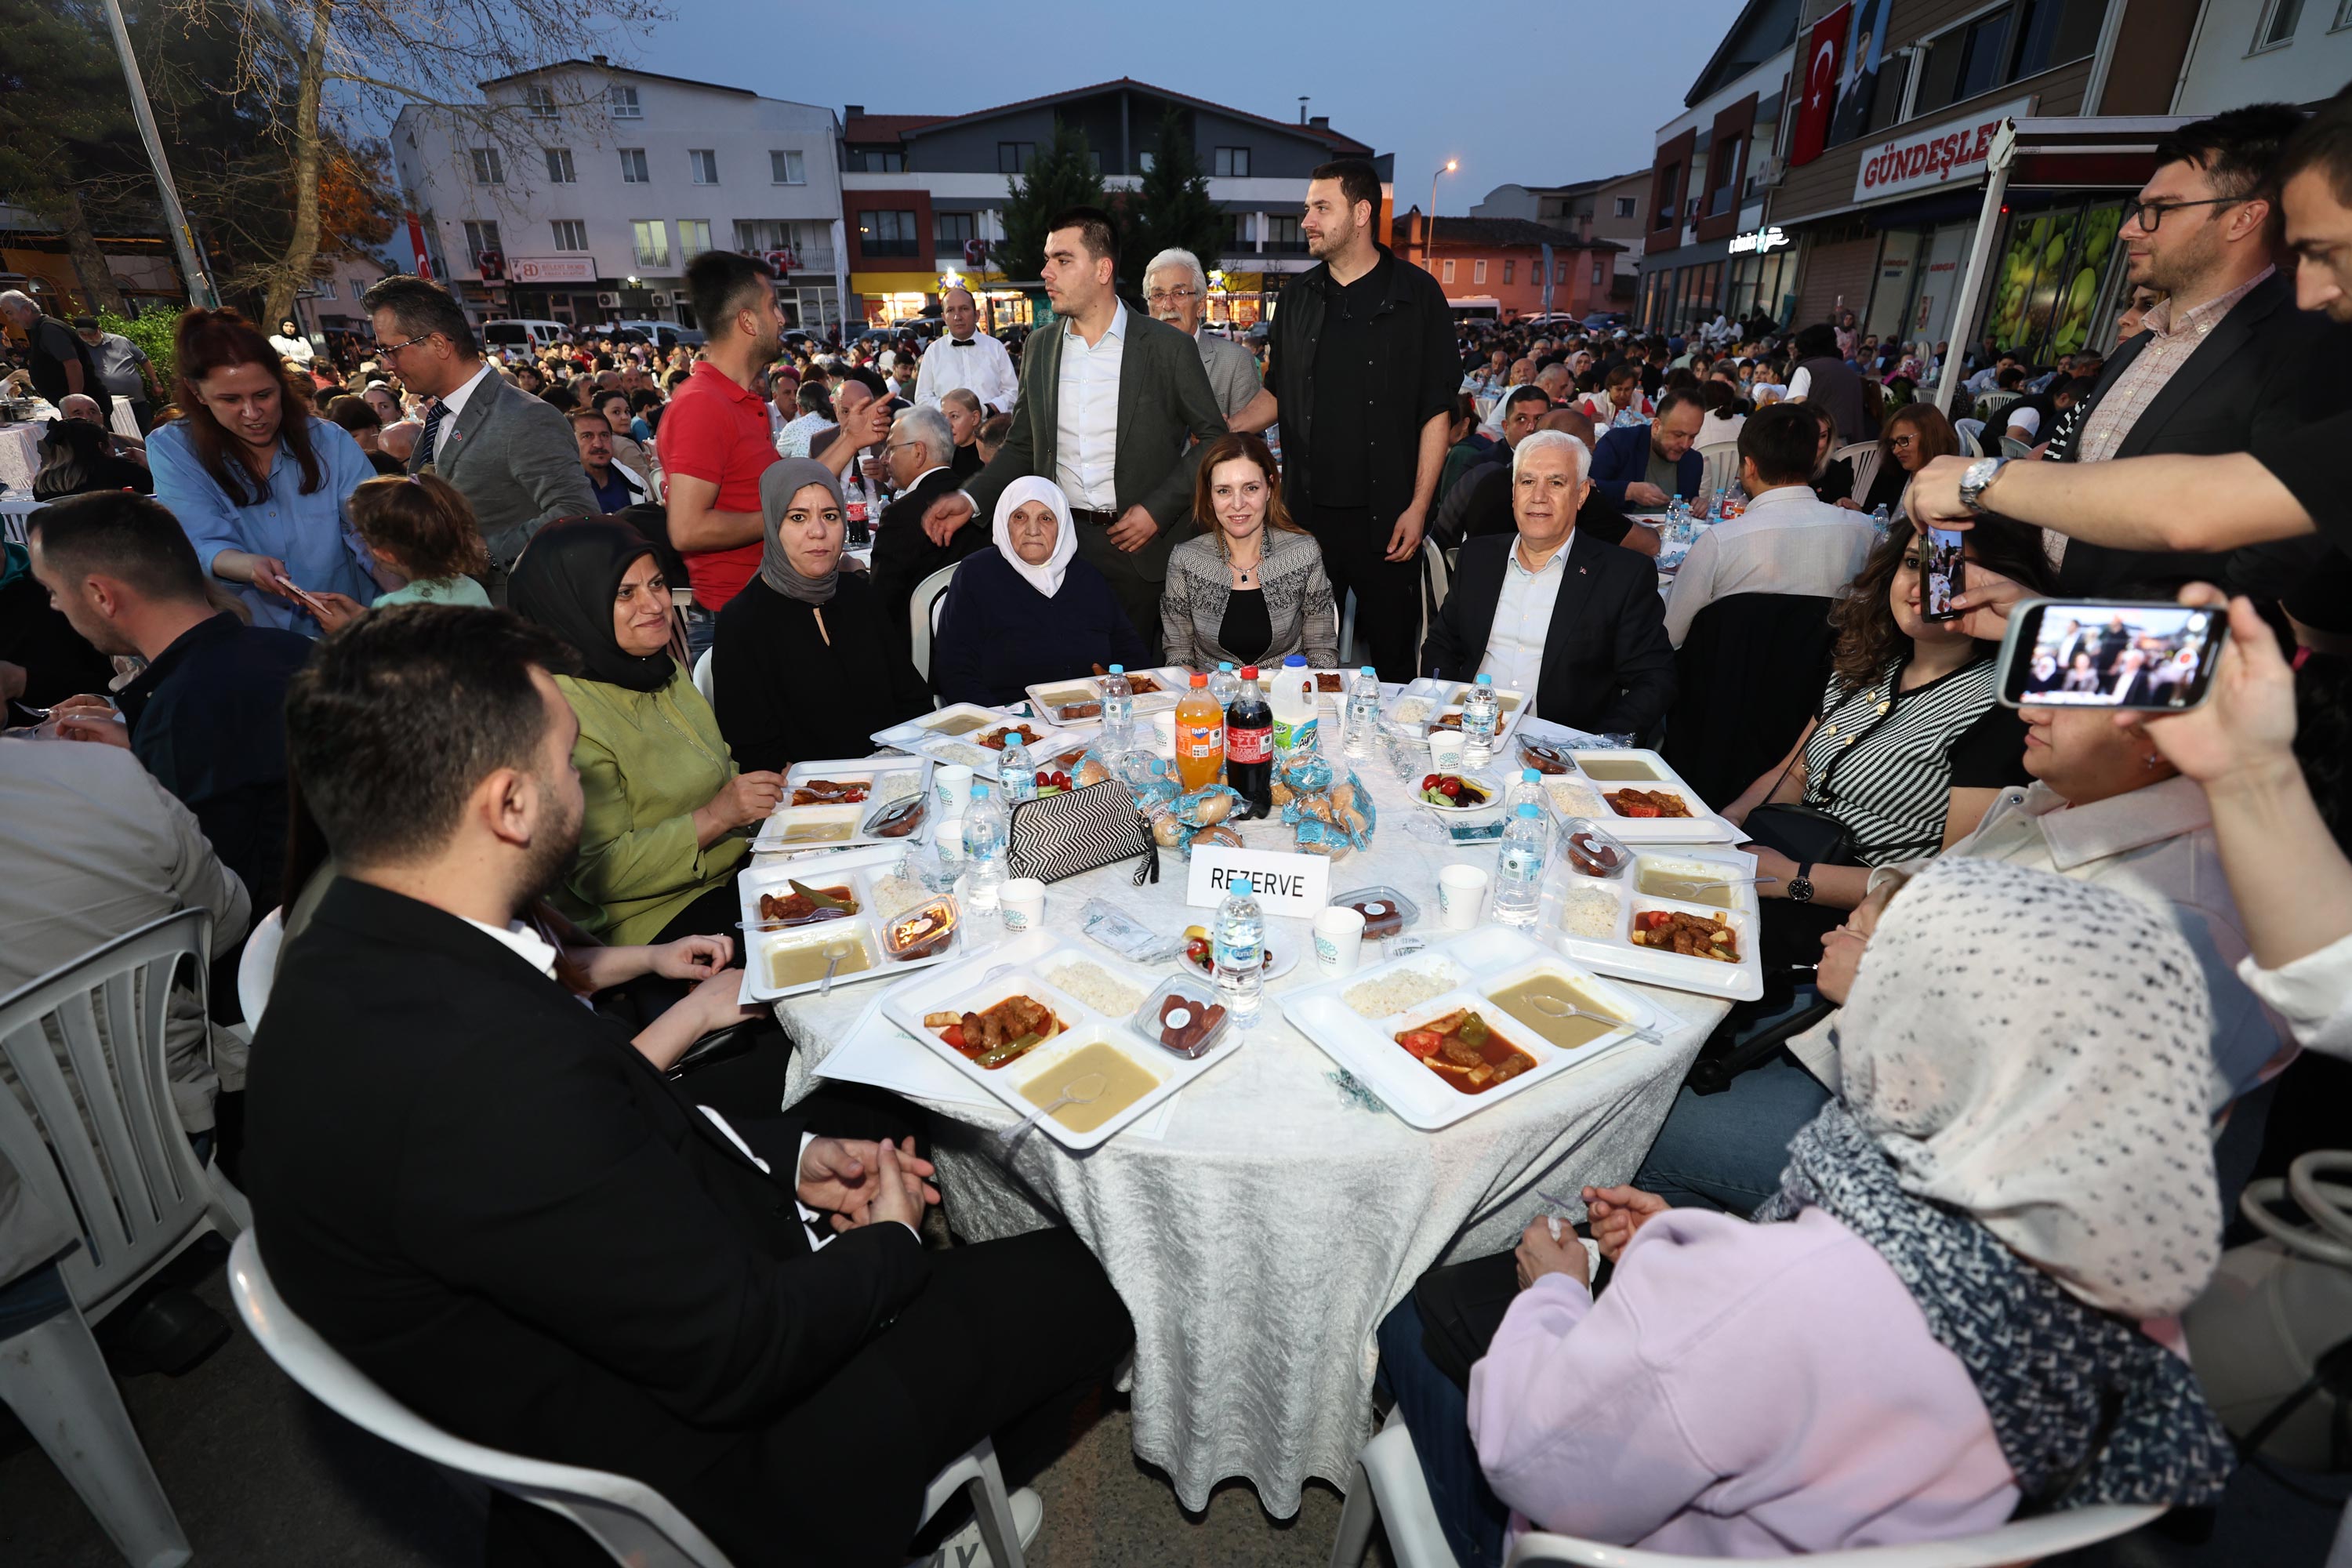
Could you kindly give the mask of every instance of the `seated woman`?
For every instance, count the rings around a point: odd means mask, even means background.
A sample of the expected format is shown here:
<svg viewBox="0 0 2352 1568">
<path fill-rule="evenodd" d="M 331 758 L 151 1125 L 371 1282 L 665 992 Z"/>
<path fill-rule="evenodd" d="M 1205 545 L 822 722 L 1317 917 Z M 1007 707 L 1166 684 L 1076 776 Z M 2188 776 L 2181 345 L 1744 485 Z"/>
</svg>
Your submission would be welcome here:
<svg viewBox="0 0 2352 1568">
<path fill-rule="evenodd" d="M 578 851 L 550 901 L 589 934 L 616 945 L 660 944 L 684 935 L 730 931 L 739 918 L 733 876 L 747 852 L 735 830 L 762 822 L 781 799 L 780 774 L 738 771 L 710 709 L 671 653 L 672 600 L 648 541 L 626 525 L 583 519 L 541 531 L 517 563 L 509 586 L 510 607 L 564 640 L 582 658 L 582 673 L 555 677 L 580 723 L 573 756 L 585 798 Z"/>
<path fill-rule="evenodd" d="M 866 574 L 841 570 L 845 524 L 840 479 L 823 462 L 803 458 L 778 459 L 764 471 L 760 487 L 766 543 L 759 574 L 720 611 L 713 646 L 711 675 L 719 730 L 740 766 L 781 772 L 798 761 L 862 757 L 874 751 L 871 733 L 931 710 L 930 695 L 905 653 L 885 633 L 878 600 Z"/>
<path fill-rule="evenodd" d="M 1869 940 L 1846 942 L 1845 1088 L 1791 1142 L 1781 1184 L 1754 1221 L 1675 1207 L 1635 1188 L 1585 1189 L 1592 1231 L 1616 1272 L 1596 1300 L 1580 1242 L 1538 1218 L 1514 1253 L 1430 1275 L 1380 1328 L 1383 1376 L 1412 1436 L 1447 1534 L 1465 1565 L 1499 1563 L 1507 1531 L 1529 1527 L 1695 1557 L 1781 1556 L 1943 1539 L 1993 1529 L 2019 1511 L 2120 1503 L 2200 1504 L 2218 1498 L 2236 1456 L 2184 1359 L 2141 1326 L 2179 1312 L 2203 1290 L 2220 1258 L 2221 1217 L 2202 1105 L 2208 1006 L 2195 961 L 2167 919 L 2121 893 L 1998 862 L 1945 858 L 1895 896 Z M 1456 1321 L 1442 1302 L 1507 1302 Z M 1474 1359 L 1461 1383 L 1445 1367 Z"/>
<path fill-rule="evenodd" d="M 1815 487 L 1821 498 L 1868 512 L 1885 504 L 1894 518 L 1903 518 L 1905 496 L 1911 476 L 1933 458 L 1958 453 L 1958 439 L 1947 417 L 1930 403 L 1906 403 L 1889 408 L 1879 438 L 1880 460 L 1867 495 L 1853 496 L 1852 459 L 1832 463 Z"/>
<path fill-rule="evenodd" d="M 1813 963 L 1822 936 L 1863 900 L 1871 868 L 1934 854 L 1972 831 L 2002 786 L 2024 783 L 2022 722 L 1997 702 L 1999 641 L 1974 638 L 1957 622 L 1928 622 L 1921 616 L 1923 541 L 1910 530 L 1898 528 L 1879 544 L 1831 616 L 1838 635 L 1821 706 L 1782 763 L 1762 775 L 1723 812 L 1735 824 L 1766 803 L 1799 803 L 1842 824 L 1852 844 L 1835 864 L 1800 863 L 1766 843 L 1753 843 L 1764 906 L 1761 953 L 1767 967 Z M 2037 530 L 1990 518 L 1965 534 L 1964 557 L 2039 594 L 2047 587 L 2048 570 Z"/>
<path fill-rule="evenodd" d="M 44 501 L 100 490 L 131 489 L 142 494 L 152 494 L 153 483 L 146 466 L 112 453 L 107 429 L 82 419 L 60 418 L 44 426 L 37 450 L 39 464 L 32 482 L 32 495 Z"/>
<path fill-rule="evenodd" d="M 995 549 L 980 551 L 960 563 L 945 596 L 934 644 L 929 679 L 941 700 L 1002 705 L 1022 700 L 1026 687 L 1082 677 L 1113 662 L 1141 669 L 1154 661 L 1101 573 L 1076 556 L 1076 540 L 1066 498 L 1052 481 L 1033 476 L 1015 480 L 999 496 L 992 526 Z"/>
<path fill-rule="evenodd" d="M 1236 666 L 1278 666 L 1288 655 L 1303 653 L 1310 667 L 1329 668 L 1337 664 L 1337 611 L 1318 542 L 1291 520 L 1282 499 L 1279 476 L 1270 451 L 1257 435 L 1230 434 L 1211 442 L 1198 467 L 1192 516 L 1202 531 L 1171 551 L 1161 604 L 1166 663 L 1204 671 L 1225 660 Z"/>
<path fill-rule="evenodd" d="M 488 571 L 488 557 L 473 511 L 463 492 L 436 476 L 406 476 L 370 479 L 356 489 L 347 508 L 352 529 L 384 571 L 404 580 L 402 585 L 377 597 L 376 607 L 410 603 L 445 603 L 489 607 L 490 598 L 472 574 Z"/>
</svg>

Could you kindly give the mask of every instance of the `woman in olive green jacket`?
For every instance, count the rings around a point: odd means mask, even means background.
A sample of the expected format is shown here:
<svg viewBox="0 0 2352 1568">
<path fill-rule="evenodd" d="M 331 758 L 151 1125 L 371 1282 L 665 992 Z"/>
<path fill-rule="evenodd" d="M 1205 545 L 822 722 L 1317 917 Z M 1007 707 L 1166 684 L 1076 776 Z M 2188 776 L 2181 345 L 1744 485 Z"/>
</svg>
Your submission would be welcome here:
<svg viewBox="0 0 2352 1568">
<path fill-rule="evenodd" d="M 734 830 L 763 821 L 781 799 L 782 779 L 776 773 L 739 773 L 709 705 L 670 650 L 671 599 L 650 542 L 628 526 L 590 520 L 553 525 L 535 538 L 516 567 L 509 588 L 511 607 L 568 642 L 582 658 L 582 673 L 556 677 L 580 723 L 573 756 L 585 798 L 577 855 L 550 900 L 567 917 L 610 944 L 656 943 L 688 934 L 730 933 L 739 915 L 733 876 L 747 854 L 747 841 Z"/>
</svg>

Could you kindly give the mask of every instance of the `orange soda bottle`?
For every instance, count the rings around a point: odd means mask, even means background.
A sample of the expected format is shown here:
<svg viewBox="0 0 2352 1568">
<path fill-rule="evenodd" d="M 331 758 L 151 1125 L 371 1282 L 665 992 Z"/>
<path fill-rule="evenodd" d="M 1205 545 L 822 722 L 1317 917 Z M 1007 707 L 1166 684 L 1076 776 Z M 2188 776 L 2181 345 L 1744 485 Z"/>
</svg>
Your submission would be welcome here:
<svg viewBox="0 0 2352 1568">
<path fill-rule="evenodd" d="M 1208 689 L 1206 674 L 1192 674 L 1188 690 L 1179 704 L 1174 714 L 1176 764 L 1181 788 L 1187 794 L 1218 781 L 1224 761 L 1224 713 Z"/>
</svg>

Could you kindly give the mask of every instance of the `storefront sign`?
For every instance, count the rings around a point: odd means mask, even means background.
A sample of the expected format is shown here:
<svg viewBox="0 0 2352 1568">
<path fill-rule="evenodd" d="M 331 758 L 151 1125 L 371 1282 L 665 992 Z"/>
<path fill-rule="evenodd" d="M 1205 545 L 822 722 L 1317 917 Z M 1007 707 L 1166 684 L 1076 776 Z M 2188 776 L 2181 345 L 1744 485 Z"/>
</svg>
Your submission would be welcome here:
<svg viewBox="0 0 2352 1568">
<path fill-rule="evenodd" d="M 596 263 L 590 256 L 549 257 L 517 257 L 509 258 L 507 265 L 508 277 L 515 283 L 528 285 L 560 283 L 593 283 L 597 279 Z"/>
<path fill-rule="evenodd" d="M 1794 243 L 1780 226 L 1776 225 L 1756 231 L 1736 235 L 1727 242 L 1728 254 L 1737 255 L 1749 253 L 1763 254 Z"/>
<path fill-rule="evenodd" d="M 1904 134 L 1863 151 L 1853 197 L 1858 202 L 1872 202 L 1978 176 L 2001 120 L 2028 114 L 2035 100 L 2027 97 L 1919 132 Z"/>
<path fill-rule="evenodd" d="M 1229 892 L 1247 890 L 1268 914 L 1310 919 L 1328 904 L 1330 860 L 1325 857 L 1282 851 L 1205 847 L 1197 849 L 1192 857 L 1186 902 L 1192 907 L 1220 906 Z"/>
</svg>

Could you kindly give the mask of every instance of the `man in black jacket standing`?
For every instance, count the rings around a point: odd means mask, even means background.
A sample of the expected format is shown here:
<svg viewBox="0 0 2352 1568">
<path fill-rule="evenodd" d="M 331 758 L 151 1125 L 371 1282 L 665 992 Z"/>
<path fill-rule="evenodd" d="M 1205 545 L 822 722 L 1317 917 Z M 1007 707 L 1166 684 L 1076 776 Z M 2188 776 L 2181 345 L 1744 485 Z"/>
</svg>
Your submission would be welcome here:
<svg viewBox="0 0 2352 1568">
<path fill-rule="evenodd" d="M 918 1237 L 930 1166 L 888 1141 L 818 1135 L 846 1114 L 804 1101 L 788 1112 L 719 1117 L 637 1055 L 623 1029 L 580 1005 L 528 914 L 575 854 L 583 799 L 571 758 L 577 721 L 549 672 L 572 667 L 571 651 L 539 630 L 496 611 L 419 605 L 374 613 L 324 643 L 287 700 L 288 746 L 341 874 L 286 952 L 254 1053 L 247 1171 L 257 1245 L 289 1306 L 396 1399 L 453 1433 L 509 1451 L 634 1477 L 675 1503 L 736 1563 L 793 1561 L 894 1568 L 905 1559 L 929 1478 L 967 1448 L 1111 1366 L 1133 1342 L 1130 1321 L 1098 1266 L 1066 1230 L 930 1252 Z M 581 1539 L 555 1517 L 527 1506 L 493 1516 L 544 1554 L 576 1559 Z M 1014 1506 L 1034 1528 L 1034 1497 Z"/>
<path fill-rule="evenodd" d="M 1359 635 L 1383 680 L 1409 680 L 1413 673 L 1423 588 L 1420 549 L 1444 464 L 1459 374 L 1454 326 L 1444 290 L 1426 270 L 1399 260 L 1372 237 L 1381 197 L 1379 176 L 1370 162 L 1346 158 L 1312 172 L 1301 228 L 1319 265 L 1286 286 L 1272 322 L 1266 386 L 1231 421 L 1235 430 L 1259 431 L 1280 420 L 1286 504 L 1321 542 L 1334 595 L 1356 595 Z"/>
</svg>

